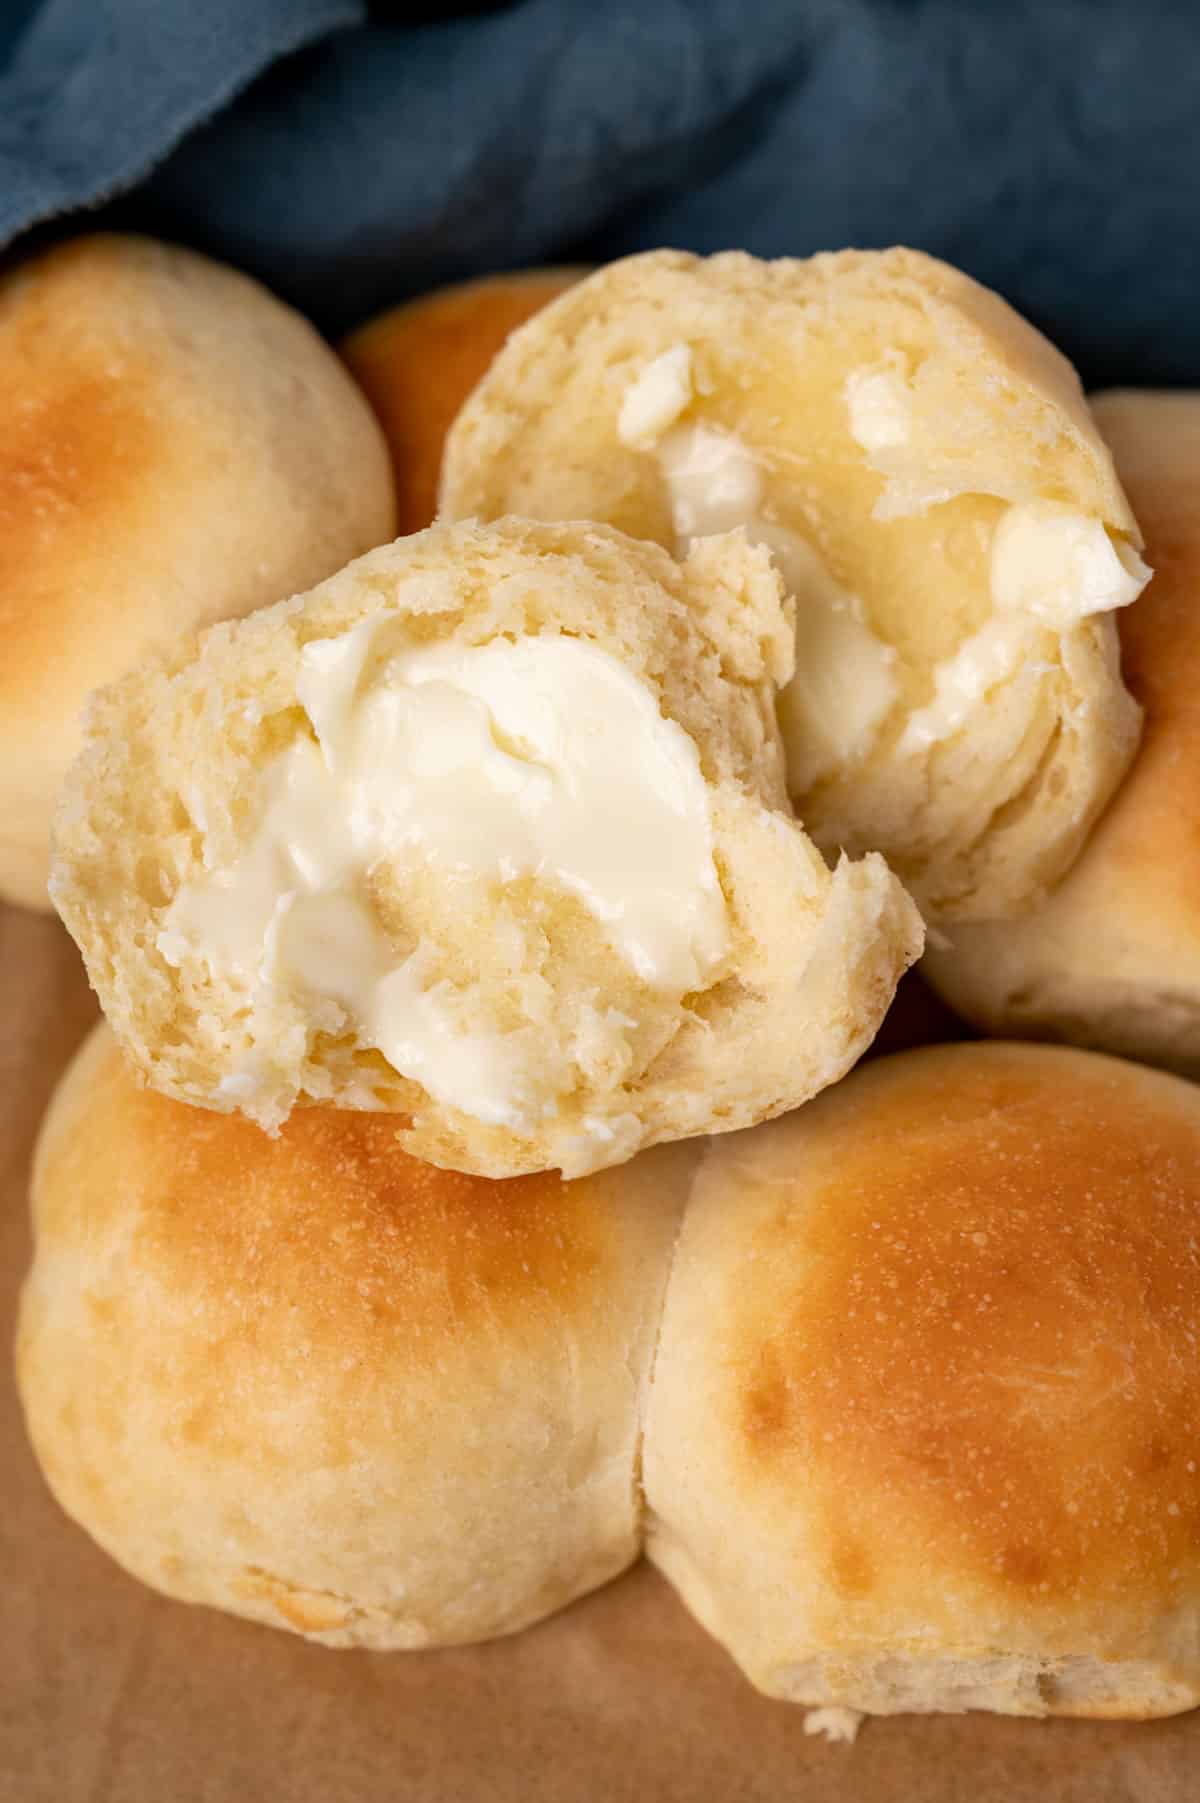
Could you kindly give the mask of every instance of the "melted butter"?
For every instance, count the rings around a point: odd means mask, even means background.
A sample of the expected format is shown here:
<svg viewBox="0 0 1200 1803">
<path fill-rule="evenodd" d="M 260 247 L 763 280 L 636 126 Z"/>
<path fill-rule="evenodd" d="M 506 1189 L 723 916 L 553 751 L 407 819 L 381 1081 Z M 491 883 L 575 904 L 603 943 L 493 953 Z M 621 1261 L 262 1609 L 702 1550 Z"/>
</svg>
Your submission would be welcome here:
<svg viewBox="0 0 1200 1803">
<path fill-rule="evenodd" d="M 990 557 L 990 589 L 996 613 L 935 669 L 933 699 L 910 716 L 898 745 L 901 754 L 917 753 L 963 729 L 974 707 L 995 687 L 1026 665 L 1036 673 L 1039 635 L 1049 630 L 1062 633 L 1094 614 L 1111 611 L 1134 602 L 1153 574 L 1131 545 L 1109 533 L 1102 521 L 1058 502 L 1039 501 L 1008 506 L 994 529 Z"/>
<path fill-rule="evenodd" d="M 1021 612 L 1061 630 L 1092 614 L 1114 610 L 1134 602 L 1153 574 L 1131 545 L 1107 531 L 1102 521 L 1057 502 L 1038 501 L 1009 507 L 996 525 L 991 548 L 990 578 L 993 601 L 1002 612 Z"/>
<path fill-rule="evenodd" d="M 900 737 L 898 749 L 903 756 L 918 753 L 964 728 L 975 708 L 998 683 L 1008 679 L 1035 645 L 1038 631 L 1036 623 L 1016 614 L 994 617 L 962 643 L 955 653 L 934 667 L 934 695 L 928 703 L 911 714 Z"/>
<path fill-rule="evenodd" d="M 650 446 L 681 416 L 693 399 L 692 356 L 689 346 L 679 344 L 668 349 L 645 367 L 626 390 L 618 418 L 618 435 L 622 443 L 636 447 Z"/>
<path fill-rule="evenodd" d="M 764 489 L 762 470 L 737 439 L 698 424 L 677 427 L 664 437 L 657 452 L 670 497 L 678 552 L 683 555 L 690 540 L 741 527 L 753 543 L 767 546 L 796 605 L 796 674 L 780 695 L 779 712 L 792 792 L 803 791 L 836 769 L 866 757 L 897 695 L 894 649 L 883 643 L 868 626 L 860 599 L 839 586 L 811 545 L 797 533 L 761 518 Z"/>
<path fill-rule="evenodd" d="M 578 899 L 603 926 L 615 950 L 648 985 L 677 995 L 704 984 L 726 952 L 729 921 L 715 868 L 707 793 L 695 746 L 679 726 L 662 716 L 652 692 L 605 651 L 570 638 L 498 640 L 474 649 L 445 645 L 387 654 L 380 637 L 388 622 L 370 621 L 346 634 L 306 646 L 296 693 L 315 731 L 285 751 L 266 775 L 259 829 L 236 864 L 181 889 L 167 910 L 157 944 L 171 964 L 191 953 L 255 992 L 265 986 L 328 997 L 349 1013 L 359 1038 L 436 1098 L 482 1120 L 528 1130 L 550 1115 L 573 1080 L 563 1047 L 477 1028 L 471 990 L 433 979 L 422 945 L 399 948 L 383 933 L 370 903 L 366 879 L 381 860 L 421 860 L 445 878 L 450 909 L 454 882 L 501 884 L 529 875 L 556 884 Z M 621 1044 L 632 1022 L 593 1011 L 591 1033 Z M 593 1162 L 606 1163 L 606 1135 L 596 1132 Z"/>
<path fill-rule="evenodd" d="M 907 383 L 895 370 L 885 369 L 852 371 L 846 382 L 845 396 L 849 417 L 851 434 L 857 444 L 871 456 L 901 447 L 907 443 L 911 434 L 911 402 Z"/>
<path fill-rule="evenodd" d="M 796 600 L 796 674 L 778 700 L 793 795 L 867 757 L 899 693 L 895 651 L 872 632 L 860 599 L 840 587 L 803 537 L 763 518 L 765 480 L 758 462 L 737 438 L 699 422 L 678 424 L 693 400 L 691 352 L 679 345 L 650 363 L 627 392 L 618 428 L 623 443 L 655 452 L 669 496 L 677 555 L 685 554 L 690 540 L 741 528 L 753 542 L 770 548 L 788 591 Z M 1107 531 L 1102 522 L 1058 502 L 1011 504 L 1001 516 L 992 538 L 989 580 L 995 615 L 935 668 L 933 698 L 909 717 L 897 745 L 901 755 L 918 754 L 964 728 L 971 712 L 991 690 L 1026 663 L 1035 670 L 1040 633 L 1067 630 L 1091 614 L 1113 610 L 1134 601 L 1152 574 L 1130 545 Z M 899 368 L 884 367 L 851 371 L 844 390 L 852 439 L 872 458 L 908 445 L 912 434 L 910 388 Z"/>
</svg>

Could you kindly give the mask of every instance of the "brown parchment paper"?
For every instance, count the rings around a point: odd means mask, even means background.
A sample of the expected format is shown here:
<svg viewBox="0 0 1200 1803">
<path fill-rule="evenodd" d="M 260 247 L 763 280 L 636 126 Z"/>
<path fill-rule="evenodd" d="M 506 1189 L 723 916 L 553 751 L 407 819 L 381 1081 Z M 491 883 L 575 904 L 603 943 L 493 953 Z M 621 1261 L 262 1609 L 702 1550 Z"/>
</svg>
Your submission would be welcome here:
<svg viewBox="0 0 1200 1803">
<path fill-rule="evenodd" d="M 57 1510 L 26 1445 L 11 1373 L 12 1306 L 28 1256 L 27 1166 L 40 1113 L 56 1078 L 95 1014 L 75 952 L 57 922 L 0 907 L 0 1318 L 5 1347 L 0 1389 L 0 1790 L 4 1803 L 520 1803 L 709 1803 L 1165 1803 L 1200 1801 L 1200 1714 L 1142 1726 L 1026 1722 L 988 1717 L 900 1718 L 866 1725 L 852 1749 L 805 1737 L 802 1712 L 758 1697 L 650 1570 L 642 1567 L 532 1632 L 482 1647 L 430 1654 L 334 1653 L 271 1630 L 162 1600 L 119 1571 Z"/>
</svg>

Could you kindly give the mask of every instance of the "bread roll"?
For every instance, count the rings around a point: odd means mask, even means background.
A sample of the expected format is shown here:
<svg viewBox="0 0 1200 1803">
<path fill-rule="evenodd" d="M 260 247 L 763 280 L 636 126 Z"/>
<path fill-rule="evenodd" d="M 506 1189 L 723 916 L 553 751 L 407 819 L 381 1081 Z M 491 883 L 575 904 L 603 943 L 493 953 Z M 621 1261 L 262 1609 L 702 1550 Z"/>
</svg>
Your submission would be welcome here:
<svg viewBox="0 0 1200 1803">
<path fill-rule="evenodd" d="M 0 897 L 46 908 L 50 826 L 57 790 L 80 741 L 80 715 L 86 694 L 179 633 L 253 609 L 315 582 L 393 532 L 394 504 L 385 446 L 363 398 L 312 328 L 253 281 L 193 253 L 132 237 L 89 235 L 12 266 L 0 285 Z"/>
<path fill-rule="evenodd" d="M 647 1419 L 644 1461 L 650 1553 L 700 1620 L 767 1694 L 821 1707 L 864 1712 L 992 1710 L 1016 1714 L 1143 1718 L 1173 1713 L 1200 1702 L 1200 1360 L 1200 1092 L 1176 1079 L 1084 1052 L 1034 1046 L 981 1044 L 919 1050 L 869 1064 L 802 1111 L 754 1132 L 714 1141 L 698 1174 L 672 1268 Z"/>
<path fill-rule="evenodd" d="M 90 740 L 63 793 L 53 893 L 116 1032 L 150 1083 L 183 1101 L 244 1112 L 273 1129 L 299 1100 L 394 1111 L 405 1148 L 437 1164 L 497 1177 L 557 1167 L 570 1177 L 628 1157 L 645 1144 L 749 1124 L 798 1103 L 845 1072 L 869 1042 L 922 938 L 917 911 L 878 855 L 830 870 L 788 812 L 773 697 L 791 668 L 792 635 L 770 559 L 737 534 L 704 541 L 684 564 L 607 528 L 507 523 L 435 528 L 371 553 L 310 593 L 209 634 L 131 675 L 95 703 Z"/>
<path fill-rule="evenodd" d="M 737 252 L 701 259 L 672 251 L 627 258 L 575 286 L 513 335 L 459 416 L 447 442 L 440 499 L 446 517 L 596 518 L 679 551 L 700 536 L 741 524 L 771 549 L 797 602 L 797 674 L 780 704 L 793 800 L 805 825 L 826 852 L 881 850 L 933 919 L 1000 917 L 1031 907 L 1067 869 L 1128 764 L 1137 738 L 1137 710 L 1120 682 L 1111 610 L 1134 596 L 1149 574 L 1135 552 L 1140 533 L 1070 365 L 996 296 L 923 254 L 895 249 L 764 263 Z"/>
<path fill-rule="evenodd" d="M 405 535 L 428 526 L 434 520 L 443 443 L 455 415 L 510 333 L 586 272 L 581 269 L 537 269 L 486 277 L 450 286 L 391 309 L 359 328 L 338 348 L 364 390 L 384 430 L 393 459 L 398 501 L 398 531 Z"/>
<path fill-rule="evenodd" d="M 138 1088 L 105 1025 L 98 1026 L 64 1079 L 43 1128 L 32 1179 L 37 1254 L 21 1300 L 18 1345 L 19 1385 L 35 1450 L 59 1503 L 126 1569 L 171 1597 L 213 1605 L 336 1646 L 419 1648 L 513 1632 L 615 1576 L 636 1557 L 641 1535 L 636 1459 L 643 1397 L 670 1252 L 694 1157 L 691 1148 L 661 1149 L 615 1173 L 568 1186 L 549 1176 L 498 1184 L 435 1170 L 404 1155 L 386 1118 L 311 1108 L 271 1139 L 248 1122 L 189 1108 Z"/>
<path fill-rule="evenodd" d="M 1119 614 L 1123 667 L 1147 720 L 1136 763 L 1075 866 L 1040 909 L 1021 921 L 956 928 L 927 960 L 928 978 L 960 1012 L 988 1031 L 1066 1040 L 1125 1054 L 1200 1078 L 1200 844 L 1194 824 L 1200 804 L 1200 721 L 1195 702 L 1200 673 L 1200 395 L 1124 392 L 1097 397 L 1094 409 L 1146 531 L 1155 579 L 1136 604 Z"/>
</svg>

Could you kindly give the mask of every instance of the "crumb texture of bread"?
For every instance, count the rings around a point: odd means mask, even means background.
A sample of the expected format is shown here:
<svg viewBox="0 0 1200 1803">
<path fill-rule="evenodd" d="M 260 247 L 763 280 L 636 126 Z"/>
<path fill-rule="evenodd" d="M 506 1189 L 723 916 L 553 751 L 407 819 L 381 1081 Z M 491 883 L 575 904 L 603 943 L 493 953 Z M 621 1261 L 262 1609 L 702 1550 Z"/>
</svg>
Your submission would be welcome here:
<svg viewBox="0 0 1200 1803">
<path fill-rule="evenodd" d="M 916 909 L 878 855 L 829 868 L 789 812 L 774 707 L 776 684 L 790 670 L 791 632 L 769 557 L 736 533 L 700 542 L 685 564 L 605 527 L 509 522 L 437 527 L 371 553 L 307 595 L 222 626 L 141 668 L 98 698 L 58 816 L 54 901 L 81 948 L 110 1023 L 149 1083 L 184 1102 L 243 1111 L 273 1130 L 299 1101 L 389 1110 L 406 1149 L 437 1164 L 499 1177 L 558 1167 L 573 1176 L 657 1142 L 747 1125 L 796 1105 L 844 1073 L 868 1045 L 923 937 Z M 493 1044 L 500 1064 L 546 1086 L 540 1112 L 485 1115 L 465 1099 L 392 1064 L 344 1004 L 311 981 L 269 980 L 223 964 L 210 945 L 169 932 L 175 899 L 245 863 L 267 809 L 263 785 L 284 756 L 315 757 L 312 722 L 297 699 L 308 647 L 334 647 L 364 625 L 375 634 L 371 680 L 385 681 L 394 658 L 441 649 L 582 646 L 607 658 L 690 769 L 721 940 L 687 980 L 645 972 L 615 947 L 612 931 L 550 872 L 471 877 L 390 839 L 365 876 L 360 903 L 400 964 L 419 955 L 423 990 L 451 1013 L 459 1044 Z M 599 796 L 595 831 L 622 836 L 624 797 Z"/>
<path fill-rule="evenodd" d="M 427 527 L 435 519 L 443 442 L 456 415 L 510 333 L 587 272 L 579 268 L 538 268 L 475 279 L 443 288 L 393 308 L 362 325 L 339 346 L 340 353 L 367 396 L 383 428 L 392 457 L 397 491 L 397 530 L 402 536 Z"/>
<path fill-rule="evenodd" d="M 1018 1714 L 1142 1718 L 1182 1711 L 1200 1702 L 1200 1445 L 1200 1372 L 1194 1347 L 1200 1311 L 1200 1094 L 1179 1079 L 1083 1051 L 1035 1045 L 978 1043 L 912 1051 L 870 1064 L 790 1118 L 711 1143 L 697 1175 L 673 1265 L 651 1389 L 643 1457 L 649 1555 L 761 1690 L 802 1704 L 877 1713 L 986 1709 Z"/>
<path fill-rule="evenodd" d="M 338 360 L 307 321 L 243 275 L 189 251 L 134 237 L 95 235 L 70 241 L 9 268 L 0 281 L 0 636 L 0 896 L 28 906 L 47 908 L 51 820 L 59 786 L 81 741 L 81 717 L 87 694 L 179 635 L 304 589 L 394 533 L 395 505 L 386 446 L 369 408 Z"/>
<path fill-rule="evenodd" d="M 672 550 L 740 521 L 773 551 L 797 605 L 797 673 L 780 702 L 793 800 L 806 828 L 826 851 L 882 851 L 933 921 L 1003 917 L 1031 908 L 1068 869 L 1132 758 L 1139 712 L 1121 682 L 1112 612 L 1145 580 L 1138 527 L 1070 364 L 997 296 L 927 255 L 899 249 L 765 262 L 735 251 L 704 258 L 670 250 L 634 256 L 595 272 L 514 333 L 460 413 L 447 442 L 440 495 L 443 516 L 601 519 Z M 1076 588 L 1086 564 L 1097 578 L 1089 601 Z"/>
<path fill-rule="evenodd" d="M 1120 391 L 1094 397 L 1093 407 L 1145 531 L 1154 580 L 1138 600 L 1118 615 L 1125 680 L 1145 712 L 1145 728 L 1134 766 L 1069 874 L 1036 911 L 1017 921 L 971 923 L 948 931 L 945 944 L 929 951 L 924 969 L 932 983 L 962 1015 L 989 1032 L 1067 1041 L 1161 1065 L 1195 1079 L 1200 1077 L 1200 836 L 1194 824 L 1200 814 L 1200 606 L 1200 397 L 1190 393 Z"/>
<path fill-rule="evenodd" d="M 638 1447 L 643 1396 L 674 1237 L 696 1155 L 691 1147 L 660 1148 L 618 1171 L 569 1185 L 545 1175 L 495 1183 L 423 1165 L 399 1151 L 390 1121 L 362 1113 L 309 1108 L 272 1139 L 247 1121 L 182 1106 L 140 1087 L 101 1023 L 63 1080 L 43 1129 L 32 1186 L 37 1254 L 20 1304 L 18 1379 L 33 1445 L 57 1500 L 121 1565 L 155 1588 L 340 1647 L 417 1648 L 474 1641 L 518 1630 L 622 1572 L 639 1553 Z"/>
</svg>

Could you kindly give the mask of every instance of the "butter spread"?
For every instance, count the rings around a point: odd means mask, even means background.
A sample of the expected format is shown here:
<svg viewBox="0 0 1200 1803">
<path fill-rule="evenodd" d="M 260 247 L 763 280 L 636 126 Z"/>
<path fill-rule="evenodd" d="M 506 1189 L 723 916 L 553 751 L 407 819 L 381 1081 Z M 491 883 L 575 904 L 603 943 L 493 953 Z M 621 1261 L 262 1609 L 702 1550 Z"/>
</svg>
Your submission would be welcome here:
<svg viewBox="0 0 1200 1803">
<path fill-rule="evenodd" d="M 1151 571 L 1131 545 L 1109 533 L 1101 520 L 1050 500 L 1009 506 L 997 524 L 992 541 L 990 571 L 992 597 L 998 610 L 1022 612 L 1059 629 L 1071 626 L 1088 615 L 1120 608 L 1134 601 L 1150 579 Z"/>
<path fill-rule="evenodd" d="M 1022 615 L 997 615 L 968 637 L 951 657 L 941 661 L 934 669 L 934 694 L 930 701 L 909 716 L 897 746 L 902 756 L 918 753 L 963 728 L 971 713 L 993 687 L 1010 677 L 1031 647 L 1031 640 L 1036 638 L 1038 625 Z"/>
<path fill-rule="evenodd" d="M 616 659 L 585 641 L 555 636 L 386 651 L 387 618 L 305 646 L 296 693 L 316 736 L 295 741 L 265 776 L 262 818 L 255 836 L 234 865 L 181 888 L 167 910 L 157 944 L 166 961 L 178 965 L 189 952 L 253 990 L 285 987 L 332 999 L 349 1013 L 360 1043 L 380 1049 L 394 1069 L 473 1117 L 526 1131 L 550 1115 L 574 1081 L 565 1051 L 532 1036 L 478 1030 L 478 995 L 434 975 L 423 945 L 397 946 L 383 931 L 368 900 L 367 878 L 382 860 L 430 866 L 447 883 L 446 908 L 454 908 L 453 883 L 498 884 L 535 876 L 573 894 L 602 925 L 616 952 L 649 986 L 679 995 L 705 982 L 725 954 L 729 922 L 714 862 L 708 796 L 694 743 L 676 723 L 663 717 L 654 694 Z M 592 1033 L 621 1042 L 629 1021 L 593 1010 Z M 603 1134 L 596 1134 L 597 1162 L 604 1163 Z"/>
<path fill-rule="evenodd" d="M 1058 502 L 1037 501 L 1008 506 L 994 529 L 990 557 L 990 588 L 996 614 L 935 669 L 933 699 L 910 716 L 898 745 L 902 755 L 920 751 L 958 731 L 988 691 L 1011 676 L 1035 652 L 1039 632 L 1068 630 L 1090 615 L 1128 605 L 1141 593 L 1152 573 L 1131 545 L 1109 533 L 1102 521 Z"/>
<path fill-rule="evenodd" d="M 847 378 L 845 389 L 851 434 L 858 445 L 870 455 L 900 447 L 907 443 L 910 435 L 910 400 L 906 382 L 893 369 L 856 370 Z"/>
<path fill-rule="evenodd" d="M 657 452 L 670 499 L 677 550 L 682 555 L 691 539 L 742 527 L 751 541 L 769 548 L 787 589 L 796 600 L 796 674 L 780 695 L 779 710 L 792 790 L 803 790 L 838 767 L 865 757 L 897 695 L 896 652 L 877 637 L 866 622 L 861 600 L 838 585 L 813 547 L 799 533 L 761 518 L 764 484 L 761 469 L 739 440 L 702 424 L 676 427 L 662 439 Z"/>
<path fill-rule="evenodd" d="M 618 435 L 622 443 L 636 447 L 649 446 L 682 415 L 692 400 L 692 358 L 689 346 L 681 344 L 670 348 L 647 365 L 632 382 L 625 393 L 618 419 Z"/>
</svg>

